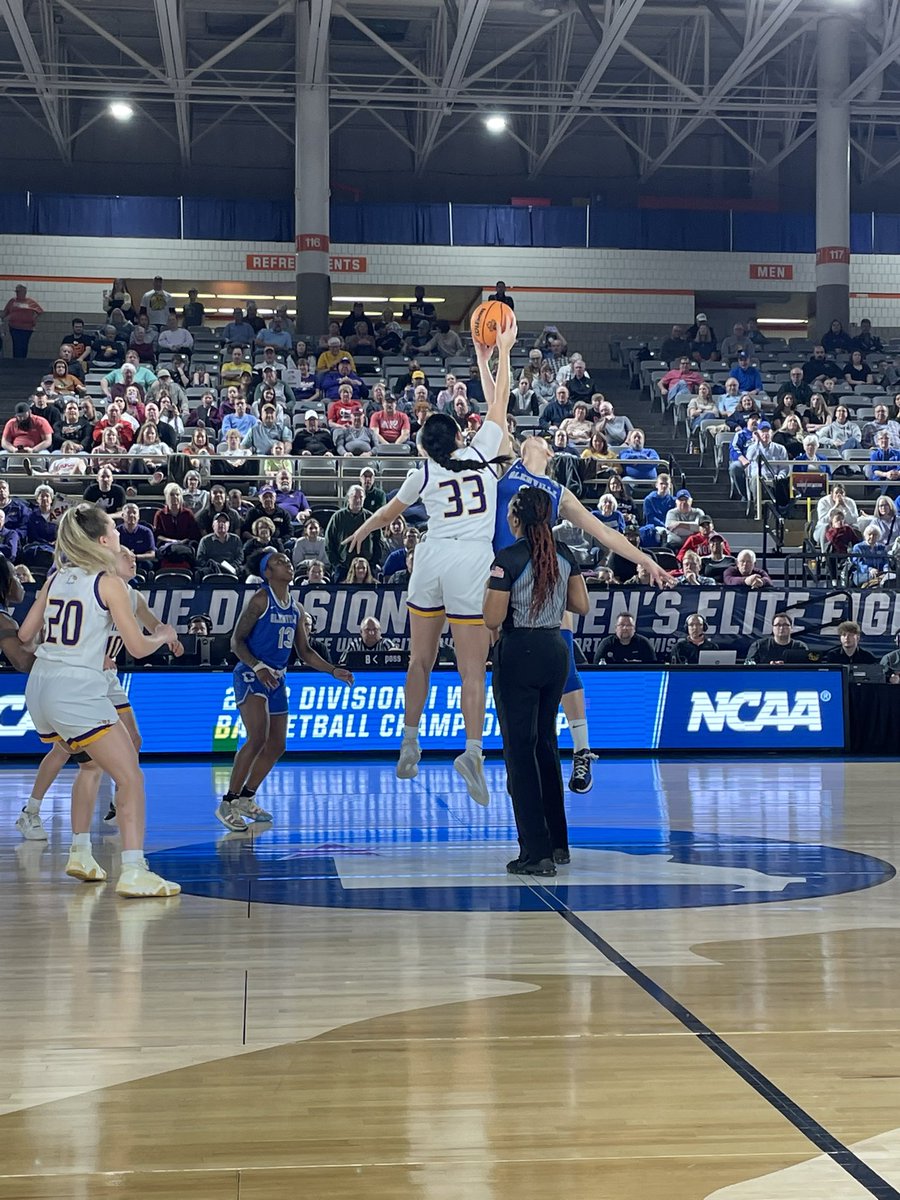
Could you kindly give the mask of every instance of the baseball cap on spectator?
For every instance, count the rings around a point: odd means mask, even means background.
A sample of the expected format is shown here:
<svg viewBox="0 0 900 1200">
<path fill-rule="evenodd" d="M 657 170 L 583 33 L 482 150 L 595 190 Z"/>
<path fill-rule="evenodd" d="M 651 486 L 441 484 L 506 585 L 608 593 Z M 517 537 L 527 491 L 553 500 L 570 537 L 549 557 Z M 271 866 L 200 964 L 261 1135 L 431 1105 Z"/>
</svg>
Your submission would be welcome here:
<svg viewBox="0 0 900 1200">
<path fill-rule="evenodd" d="M 339 362 L 348 362 L 348 363 L 352 361 L 349 355 L 345 354 L 339 359 Z"/>
<path fill-rule="evenodd" d="M 707 322 L 708 319 L 706 314 L 702 312 L 696 314 L 695 322 L 698 324 L 700 323 Z"/>
<path fill-rule="evenodd" d="M 675 500 L 684 499 L 692 499 L 691 493 L 686 489 L 681 489 L 675 493 Z"/>
<path fill-rule="evenodd" d="M 15 416 L 30 414 L 31 408 L 27 402 L 18 402 L 15 407 Z"/>
<path fill-rule="evenodd" d="M 213 519 L 214 523 L 223 520 L 230 524 L 231 518 L 227 511 L 219 511 L 214 515 Z"/>
<path fill-rule="evenodd" d="M 771 429 L 772 427 L 771 423 L 767 421 L 760 421 L 758 425 L 759 430 Z"/>
<path fill-rule="evenodd" d="M 275 373 L 275 367 L 270 364 L 264 366 L 263 369 L 264 373 Z M 340 361 L 344 361 L 343 359 Z"/>
<path fill-rule="evenodd" d="M 726 540 L 722 534 L 715 532 L 713 532 L 708 539 L 710 543 L 713 541 L 723 542 Z"/>
<path fill-rule="evenodd" d="M 259 490 L 259 495 L 269 494 L 276 495 L 276 490 L 273 486 L 266 485 Z"/>
<path fill-rule="evenodd" d="M 471 425 L 474 424 L 476 428 L 480 428 L 482 421 L 481 416 L 477 413 L 472 412 L 468 414 L 466 418 L 467 424 Z"/>
<path fill-rule="evenodd" d="M 698 522 L 699 526 L 707 525 L 712 526 L 714 520 L 709 516 L 703 516 Z"/>
<path fill-rule="evenodd" d="M 749 358 L 749 353 L 745 349 L 741 349 L 738 353 L 738 358 L 742 358 L 744 359 Z"/>
<path fill-rule="evenodd" d="M 157 378 L 161 378 L 166 377 L 171 378 L 171 372 L 167 367 L 162 367 L 157 370 Z"/>
<path fill-rule="evenodd" d="M 425 379 L 426 377 L 424 371 L 417 370 L 412 372 L 411 377 L 413 380 L 418 379 Z"/>
<path fill-rule="evenodd" d="M 304 416 L 304 420 L 307 421 L 312 418 L 317 418 L 319 413 L 315 410 L 310 409 L 306 411 Z"/>
</svg>

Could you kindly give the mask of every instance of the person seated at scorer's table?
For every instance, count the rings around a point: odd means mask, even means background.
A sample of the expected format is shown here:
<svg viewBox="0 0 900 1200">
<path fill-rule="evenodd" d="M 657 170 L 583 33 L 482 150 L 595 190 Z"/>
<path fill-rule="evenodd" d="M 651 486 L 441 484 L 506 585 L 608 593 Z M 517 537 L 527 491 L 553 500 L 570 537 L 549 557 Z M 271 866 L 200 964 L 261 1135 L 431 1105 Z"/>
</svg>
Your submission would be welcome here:
<svg viewBox="0 0 900 1200">
<path fill-rule="evenodd" d="M 793 630 L 792 619 L 787 612 L 775 613 L 772 623 L 772 636 L 758 640 L 752 644 L 745 658 L 745 665 L 781 665 L 801 663 L 808 663 L 810 659 L 809 647 L 804 642 L 793 638 Z"/>
<path fill-rule="evenodd" d="M 397 642 L 384 636 L 380 622 L 374 617 L 367 617 L 361 623 L 359 636 L 350 640 L 340 658 L 340 665 L 346 665 L 349 654 L 362 651 L 376 652 L 395 651 L 399 648 Z"/>
<path fill-rule="evenodd" d="M 657 663 L 657 657 L 649 640 L 636 633 L 635 619 L 630 613 L 622 612 L 616 619 L 615 632 L 601 641 L 595 656 L 595 664 L 624 665 L 636 663 Z"/>
<path fill-rule="evenodd" d="M 874 655 L 860 646 L 861 628 L 857 622 L 848 620 L 839 624 L 837 631 L 840 644 L 821 656 L 820 661 L 824 663 L 836 664 L 849 666 L 854 665 L 873 665 L 878 661 Z"/>
<path fill-rule="evenodd" d="M 715 642 L 707 636 L 708 622 L 699 612 L 689 615 L 685 623 L 686 636 L 674 644 L 670 656 L 670 662 L 674 665 L 697 665 L 699 661 L 699 655 L 701 651 L 714 651 L 718 648 Z"/>
</svg>

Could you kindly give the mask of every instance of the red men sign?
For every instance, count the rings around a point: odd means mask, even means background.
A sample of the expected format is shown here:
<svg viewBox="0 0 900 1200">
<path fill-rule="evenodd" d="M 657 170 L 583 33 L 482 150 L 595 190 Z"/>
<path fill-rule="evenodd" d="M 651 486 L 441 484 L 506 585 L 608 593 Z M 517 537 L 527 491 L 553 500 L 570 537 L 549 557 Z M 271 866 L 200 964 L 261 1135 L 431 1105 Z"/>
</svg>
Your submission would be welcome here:
<svg viewBox="0 0 900 1200">
<path fill-rule="evenodd" d="M 793 279 L 793 265 L 776 263 L 750 263 L 749 268 L 749 278 L 755 280 L 771 280 L 780 281 Z"/>
</svg>

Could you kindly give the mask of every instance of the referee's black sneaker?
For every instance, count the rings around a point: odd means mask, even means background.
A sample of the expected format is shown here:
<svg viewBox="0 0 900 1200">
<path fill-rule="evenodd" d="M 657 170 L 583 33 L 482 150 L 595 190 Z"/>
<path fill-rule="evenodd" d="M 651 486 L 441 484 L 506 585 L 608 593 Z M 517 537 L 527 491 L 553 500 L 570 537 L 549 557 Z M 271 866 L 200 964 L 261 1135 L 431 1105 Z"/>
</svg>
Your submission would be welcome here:
<svg viewBox="0 0 900 1200">
<path fill-rule="evenodd" d="M 571 773 L 568 783 L 569 790 L 576 793 L 586 793 L 592 788 L 592 776 L 591 765 L 593 756 L 590 750 L 583 750 L 574 752 Z"/>
<path fill-rule="evenodd" d="M 109 809 L 104 818 L 104 823 L 113 823 L 116 821 L 117 813 L 116 806 L 114 802 L 110 800 Z"/>
<path fill-rule="evenodd" d="M 532 862 L 520 858 L 510 861 L 507 865 L 507 872 L 511 874 L 528 876 L 547 877 L 556 876 L 557 870 L 552 858 L 547 858 Z"/>
</svg>

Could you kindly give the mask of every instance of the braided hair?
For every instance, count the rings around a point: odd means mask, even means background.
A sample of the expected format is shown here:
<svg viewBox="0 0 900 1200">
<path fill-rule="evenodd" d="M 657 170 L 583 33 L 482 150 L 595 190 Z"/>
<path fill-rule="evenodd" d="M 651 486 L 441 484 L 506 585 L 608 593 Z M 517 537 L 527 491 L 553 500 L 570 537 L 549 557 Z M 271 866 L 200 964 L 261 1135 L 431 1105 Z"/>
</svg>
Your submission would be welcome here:
<svg viewBox="0 0 900 1200">
<path fill-rule="evenodd" d="M 517 492 L 510 504 L 510 513 L 518 519 L 531 552 L 531 562 L 534 585 L 529 613 L 531 618 L 535 618 L 551 596 L 559 581 L 560 575 L 556 544 L 553 538 L 550 522 L 552 510 L 550 496 L 545 490 L 532 487 L 524 487 Z"/>
<path fill-rule="evenodd" d="M 419 435 L 419 445 L 428 458 L 451 472 L 462 472 L 481 471 L 492 465 L 507 465 L 510 460 L 508 456 L 499 456 L 489 460 L 471 458 L 457 459 L 452 456 L 459 448 L 457 440 L 460 432 L 459 427 L 450 415 L 435 412 L 426 420 Z"/>
</svg>

